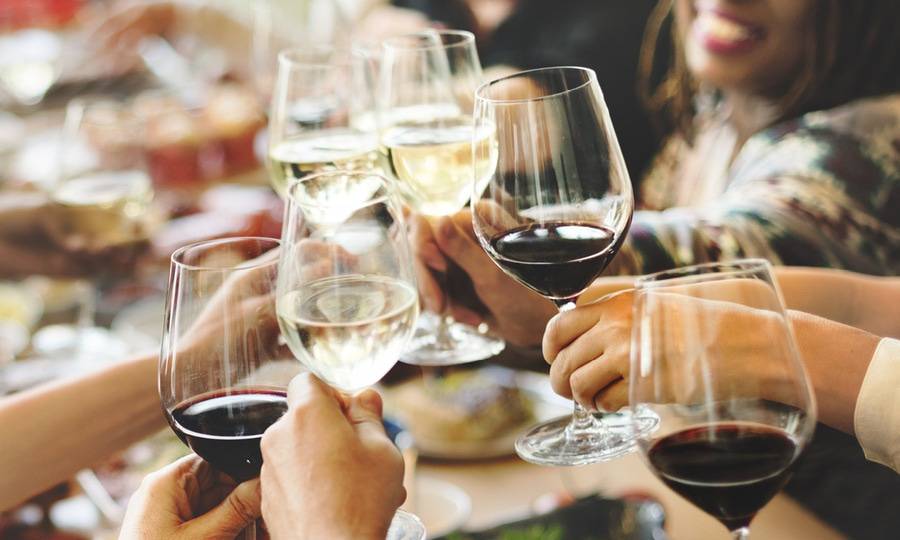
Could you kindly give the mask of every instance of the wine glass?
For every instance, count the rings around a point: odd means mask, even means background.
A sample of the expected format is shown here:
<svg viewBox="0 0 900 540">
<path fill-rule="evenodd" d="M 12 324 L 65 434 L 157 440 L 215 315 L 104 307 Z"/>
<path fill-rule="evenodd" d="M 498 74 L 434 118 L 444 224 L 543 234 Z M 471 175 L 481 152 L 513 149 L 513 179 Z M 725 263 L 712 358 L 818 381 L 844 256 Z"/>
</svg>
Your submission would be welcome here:
<svg viewBox="0 0 900 540">
<path fill-rule="evenodd" d="M 630 380 L 630 403 L 637 416 L 650 412 L 660 418 L 659 430 L 641 435 L 639 446 L 647 464 L 666 485 L 724 524 L 738 540 L 747 539 L 752 518 L 781 489 L 790 477 L 792 466 L 811 437 L 816 423 L 815 403 L 769 263 L 763 260 L 745 260 L 687 267 L 638 278 L 636 285 Z"/>
<path fill-rule="evenodd" d="M 340 3 L 333 0 L 307 0 L 300 2 L 286 2 L 278 0 L 254 0 L 253 5 L 253 31 L 251 49 L 253 64 L 253 78 L 260 102 L 267 107 L 272 96 L 278 70 L 277 58 L 279 51 L 289 48 L 309 46 L 315 44 L 327 44 L 341 47 L 349 45 L 351 35 L 348 17 Z"/>
<path fill-rule="evenodd" d="M 278 339 L 279 332 L 274 312 L 279 240 L 265 238 L 238 237 L 196 243 L 181 248 L 172 254 L 159 371 L 159 390 L 162 404 L 170 426 L 183 442 L 214 467 L 239 482 L 258 477 L 262 463 L 260 441 L 265 430 L 287 411 L 287 389 L 290 379 L 302 369 L 294 360 L 279 354 Z M 254 538 L 254 527 L 245 530 L 245 537 Z"/>
<path fill-rule="evenodd" d="M 490 258 L 510 277 L 554 302 L 562 311 L 573 308 L 579 295 L 600 275 L 621 247 L 634 213 L 631 183 L 594 71 L 574 66 L 525 71 L 484 84 L 476 92 L 475 129 L 496 133 L 496 150 L 475 140 L 473 151 L 475 164 L 491 159 L 492 152 L 499 155 L 486 184 L 476 183 L 472 201 L 473 226 L 477 237 Z M 620 413 L 598 418 L 575 403 L 574 415 L 543 423 L 519 438 L 515 449 L 524 460 L 543 465 L 580 465 L 614 458 L 634 449 L 631 422 Z"/>
<path fill-rule="evenodd" d="M 284 338 L 295 357 L 321 379 L 344 393 L 354 393 L 376 383 L 395 365 L 412 335 L 418 315 L 418 298 L 411 254 L 401 209 L 386 179 L 371 172 L 332 171 L 309 176 L 290 185 L 287 191 L 286 218 L 282 233 L 283 254 L 281 258 L 277 290 L 277 317 Z M 402 533 L 424 536 L 424 528 L 416 516 L 398 510 L 388 538 L 398 538 Z M 357 186 L 356 194 L 368 192 L 368 197 L 351 199 L 334 195 L 348 190 L 348 186 Z"/>
<path fill-rule="evenodd" d="M 118 102 L 106 101 L 74 100 L 68 105 L 61 137 L 57 180 L 48 192 L 55 218 L 48 221 L 49 233 L 69 250 L 85 254 L 89 261 L 105 261 L 95 266 L 95 281 L 109 274 L 103 268 L 113 268 L 118 271 L 131 265 L 146 246 L 149 234 L 147 211 L 154 194 L 140 147 L 143 125 Z M 36 349 L 52 354 L 63 354 L 87 361 L 121 358 L 127 351 L 127 346 L 110 332 L 94 324 L 96 289 L 94 281 L 83 280 L 80 284 L 80 306 L 76 325 L 52 325 L 37 332 L 34 341 Z"/>
<path fill-rule="evenodd" d="M 268 159 L 270 178 L 274 188 L 283 198 L 290 182 L 301 179 L 310 174 L 328 170 L 349 170 L 380 171 L 382 158 L 378 148 L 377 122 L 374 93 L 374 73 L 368 58 L 363 52 L 353 49 L 337 49 L 326 46 L 311 46 L 305 48 L 287 49 L 278 54 L 278 77 L 271 107 L 268 133 L 269 141 Z"/>
<path fill-rule="evenodd" d="M 386 169 L 396 181 L 400 192 L 412 210 L 429 218 L 452 215 L 462 209 L 470 199 L 473 182 L 483 183 L 490 177 L 496 164 L 496 143 L 492 127 L 484 124 L 476 128 L 472 120 L 473 94 L 483 78 L 473 34 L 469 32 L 429 30 L 386 40 L 383 44 L 379 90 L 379 103 L 382 116 L 382 147 L 387 159 Z M 505 347 L 503 341 L 481 329 L 455 322 L 446 310 L 442 315 L 422 319 L 424 324 L 415 337 L 412 347 L 404 361 L 425 366 L 451 365 L 481 360 L 496 355 Z M 449 260 L 448 272 L 439 277 L 447 287 L 466 275 Z M 474 162 L 471 146 L 474 142 L 479 151 Z"/>
</svg>

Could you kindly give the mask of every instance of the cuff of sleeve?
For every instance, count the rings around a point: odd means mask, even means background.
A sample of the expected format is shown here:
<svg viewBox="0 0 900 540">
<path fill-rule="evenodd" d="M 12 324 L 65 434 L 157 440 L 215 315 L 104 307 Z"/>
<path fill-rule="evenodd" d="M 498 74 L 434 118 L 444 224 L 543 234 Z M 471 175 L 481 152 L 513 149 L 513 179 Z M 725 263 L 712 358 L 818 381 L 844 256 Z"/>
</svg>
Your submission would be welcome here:
<svg viewBox="0 0 900 540">
<path fill-rule="evenodd" d="M 854 416 L 854 420 L 856 436 L 865 453 L 867 459 L 890 467 L 900 473 L 900 340 L 884 338 L 879 344 L 867 370 L 857 401 Z"/>
</svg>

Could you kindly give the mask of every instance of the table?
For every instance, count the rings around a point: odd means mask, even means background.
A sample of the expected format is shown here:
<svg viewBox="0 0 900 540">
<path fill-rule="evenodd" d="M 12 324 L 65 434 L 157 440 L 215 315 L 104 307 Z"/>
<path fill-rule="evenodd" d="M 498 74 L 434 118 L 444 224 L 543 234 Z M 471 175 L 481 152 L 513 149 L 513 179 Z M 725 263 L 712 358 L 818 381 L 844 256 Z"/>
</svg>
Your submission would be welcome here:
<svg viewBox="0 0 900 540">
<path fill-rule="evenodd" d="M 597 492 L 611 497 L 638 492 L 649 494 L 658 499 L 666 509 L 668 530 L 671 540 L 726 540 L 731 537 L 719 523 L 665 487 L 643 463 L 638 455 L 631 455 L 619 460 L 577 468 L 556 468 L 536 466 L 514 458 L 493 461 L 462 463 L 420 461 L 416 472 L 424 477 L 431 477 L 453 483 L 467 492 L 472 500 L 472 512 L 465 529 L 477 530 L 524 517 L 531 513 L 531 504 L 536 498 L 549 492 L 569 491 L 577 497 Z M 779 495 L 759 514 L 752 527 L 753 537 L 769 540 L 839 540 L 845 537 L 829 527 L 784 495 Z"/>
</svg>

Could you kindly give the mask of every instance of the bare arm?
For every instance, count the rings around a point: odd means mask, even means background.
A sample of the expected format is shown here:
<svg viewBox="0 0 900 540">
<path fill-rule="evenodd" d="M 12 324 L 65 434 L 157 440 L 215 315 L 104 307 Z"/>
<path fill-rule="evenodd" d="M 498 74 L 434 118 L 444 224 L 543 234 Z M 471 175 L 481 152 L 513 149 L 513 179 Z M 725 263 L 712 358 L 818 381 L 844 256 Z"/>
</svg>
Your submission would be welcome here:
<svg viewBox="0 0 900 540">
<path fill-rule="evenodd" d="M 789 308 L 819 316 L 867 331 L 877 335 L 893 337 L 900 336 L 900 278 L 871 276 L 839 270 L 817 268 L 779 267 L 776 271 L 776 276 Z"/>
<path fill-rule="evenodd" d="M 0 407 L 0 447 L 5 465 L 0 481 L 0 510 L 6 509 L 71 477 L 80 469 L 94 465 L 113 453 L 124 449 L 164 426 L 165 422 L 161 409 L 157 389 L 157 359 L 154 355 L 127 361 L 84 376 L 42 386 L 5 399 Z"/>
</svg>

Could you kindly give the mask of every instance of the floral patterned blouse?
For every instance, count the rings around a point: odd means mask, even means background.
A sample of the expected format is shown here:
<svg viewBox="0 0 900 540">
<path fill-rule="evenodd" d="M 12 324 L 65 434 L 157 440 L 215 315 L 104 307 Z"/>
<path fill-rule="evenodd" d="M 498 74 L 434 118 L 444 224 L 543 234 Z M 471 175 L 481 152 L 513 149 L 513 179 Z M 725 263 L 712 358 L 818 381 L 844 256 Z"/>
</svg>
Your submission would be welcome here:
<svg viewBox="0 0 900 540">
<path fill-rule="evenodd" d="M 636 211 L 630 234 L 611 271 L 621 274 L 641 274 L 691 264 L 746 257 L 764 257 L 774 264 L 839 268 L 877 275 L 900 274 L 900 93 L 854 102 L 831 110 L 814 112 L 776 125 L 750 137 L 729 166 L 729 131 L 723 127 L 707 129 L 690 149 L 684 142 L 672 141 L 664 149 L 642 187 L 642 211 Z M 684 165 L 691 156 L 695 166 Z"/>
</svg>

